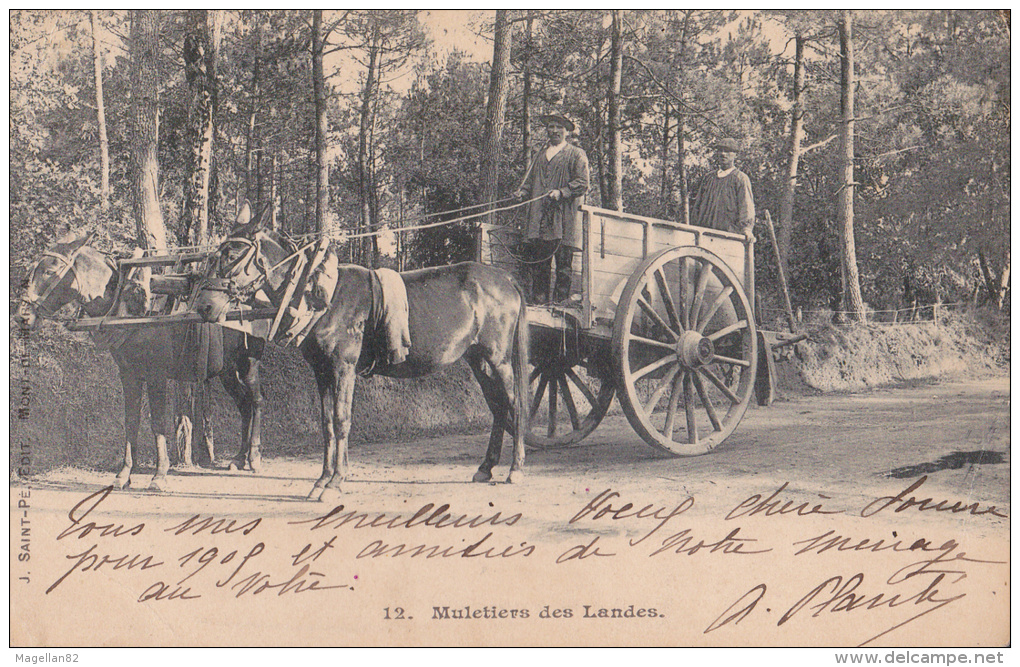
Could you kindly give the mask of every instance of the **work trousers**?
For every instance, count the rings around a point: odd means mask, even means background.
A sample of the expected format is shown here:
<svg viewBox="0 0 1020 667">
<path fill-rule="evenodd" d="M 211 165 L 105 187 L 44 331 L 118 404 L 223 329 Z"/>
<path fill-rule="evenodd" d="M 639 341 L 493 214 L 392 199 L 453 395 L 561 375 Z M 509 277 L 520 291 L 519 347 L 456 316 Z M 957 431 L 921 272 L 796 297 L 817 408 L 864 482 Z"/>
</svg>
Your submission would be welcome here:
<svg viewBox="0 0 1020 667">
<path fill-rule="evenodd" d="M 554 258 L 556 265 L 556 277 L 552 302 L 566 301 L 570 295 L 572 276 L 572 263 L 575 248 L 563 245 L 560 240 L 529 239 L 527 246 L 527 259 L 531 277 L 531 303 L 538 305 L 550 303 L 550 293 L 551 265 Z"/>
</svg>

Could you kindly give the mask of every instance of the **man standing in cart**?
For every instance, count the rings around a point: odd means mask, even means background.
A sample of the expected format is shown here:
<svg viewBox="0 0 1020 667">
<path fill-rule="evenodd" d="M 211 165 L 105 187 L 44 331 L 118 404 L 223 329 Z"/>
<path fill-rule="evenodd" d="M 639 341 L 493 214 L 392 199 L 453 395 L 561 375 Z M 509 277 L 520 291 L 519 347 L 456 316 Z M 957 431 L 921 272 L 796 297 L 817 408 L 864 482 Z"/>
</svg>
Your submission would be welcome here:
<svg viewBox="0 0 1020 667">
<path fill-rule="evenodd" d="M 691 223 L 698 226 L 744 234 L 750 234 L 753 228 L 756 213 L 750 180 L 746 174 L 736 168 L 735 162 L 740 149 L 738 142 L 732 138 L 723 138 L 716 141 L 711 147 L 715 151 L 711 162 L 717 171 L 702 178 L 694 189 L 691 206 Z"/>
<path fill-rule="evenodd" d="M 566 135 L 575 131 L 575 123 L 560 114 L 550 114 L 539 117 L 546 127 L 548 142 L 532 154 L 527 172 L 516 195 L 525 200 L 540 198 L 528 204 L 526 210 L 525 237 L 527 241 L 525 257 L 531 276 L 531 304 L 550 304 L 549 288 L 552 258 L 556 260 L 556 277 L 552 302 L 559 303 L 569 300 L 571 287 L 573 255 L 581 247 L 580 213 L 579 209 L 590 186 L 590 173 L 588 159 L 584 150 L 567 142 Z"/>
</svg>

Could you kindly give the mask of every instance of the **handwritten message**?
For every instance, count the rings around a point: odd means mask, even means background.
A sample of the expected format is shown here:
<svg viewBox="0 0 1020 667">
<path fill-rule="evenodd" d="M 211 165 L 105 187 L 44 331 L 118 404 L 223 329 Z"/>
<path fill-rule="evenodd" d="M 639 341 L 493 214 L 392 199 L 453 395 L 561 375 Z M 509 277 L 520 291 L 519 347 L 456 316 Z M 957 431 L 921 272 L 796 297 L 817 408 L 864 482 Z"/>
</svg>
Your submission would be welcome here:
<svg viewBox="0 0 1020 667">
<path fill-rule="evenodd" d="M 784 483 L 769 492 L 743 496 L 723 511 L 704 509 L 693 494 L 659 502 L 611 488 L 588 491 L 555 525 L 538 529 L 524 512 L 489 506 L 479 512 L 432 500 L 401 512 L 360 510 L 352 501 L 302 518 L 196 515 L 168 520 L 146 515 L 144 521 L 125 520 L 123 512 L 107 512 L 112 486 L 86 495 L 69 508 L 55 537 L 64 564 L 46 583 L 45 596 L 59 596 L 94 581 L 122 580 L 141 605 L 189 605 L 208 598 L 236 599 L 341 596 L 356 604 L 365 564 L 382 562 L 486 564 L 482 569 L 512 570 L 526 564 L 582 582 L 586 572 L 622 572 L 645 567 L 668 573 L 688 571 L 692 562 L 736 593 L 695 600 L 678 588 L 631 600 L 619 594 L 609 605 L 597 594 L 545 599 L 535 590 L 510 603 L 451 604 L 441 599 L 379 605 L 369 611 L 381 622 L 499 621 L 511 623 L 599 620 L 657 624 L 683 619 L 703 636 L 737 632 L 750 626 L 779 629 L 807 625 L 835 617 L 854 625 L 856 617 L 881 616 L 852 642 L 863 646 L 928 617 L 947 613 L 974 591 L 965 582 L 975 568 L 1006 568 L 1007 561 L 968 551 L 958 539 L 925 537 L 919 522 L 906 523 L 903 535 L 879 520 L 900 515 L 954 515 L 970 522 L 1009 518 L 1006 512 L 992 505 L 924 494 L 925 476 L 895 492 L 848 507 L 821 493 L 807 499 Z M 804 570 L 803 577 L 789 577 L 789 568 Z"/>
</svg>

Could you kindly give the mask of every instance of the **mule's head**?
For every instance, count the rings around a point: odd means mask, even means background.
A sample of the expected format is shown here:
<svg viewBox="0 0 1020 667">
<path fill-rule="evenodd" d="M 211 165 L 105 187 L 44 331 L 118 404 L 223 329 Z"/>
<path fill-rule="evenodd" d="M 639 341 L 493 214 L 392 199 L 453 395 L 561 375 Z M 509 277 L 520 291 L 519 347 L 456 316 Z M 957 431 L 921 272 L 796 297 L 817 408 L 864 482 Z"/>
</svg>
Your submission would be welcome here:
<svg viewBox="0 0 1020 667">
<path fill-rule="evenodd" d="M 68 303 L 86 304 L 104 296 L 114 270 L 100 253 L 87 245 L 90 237 L 82 235 L 74 237 L 65 237 L 49 248 L 31 267 L 26 280 L 25 289 L 17 310 L 16 317 L 20 325 L 27 328 L 34 327 L 39 316 L 50 317 Z"/>
<path fill-rule="evenodd" d="M 273 288 L 280 279 L 272 274 L 272 266 L 283 258 L 287 251 L 279 239 L 262 228 L 260 221 L 250 222 L 250 210 L 246 204 L 228 238 L 220 245 L 200 287 L 194 303 L 194 309 L 206 322 L 223 322 L 231 302 L 251 304 L 262 287 Z"/>
</svg>

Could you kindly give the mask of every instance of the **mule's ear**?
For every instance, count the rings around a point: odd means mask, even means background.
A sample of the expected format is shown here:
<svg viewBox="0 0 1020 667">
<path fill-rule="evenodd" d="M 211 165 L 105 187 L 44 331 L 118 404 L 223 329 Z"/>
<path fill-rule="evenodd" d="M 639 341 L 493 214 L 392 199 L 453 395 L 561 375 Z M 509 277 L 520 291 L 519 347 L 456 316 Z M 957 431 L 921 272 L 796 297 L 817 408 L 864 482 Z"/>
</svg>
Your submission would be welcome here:
<svg viewBox="0 0 1020 667">
<path fill-rule="evenodd" d="M 81 232 L 77 233 L 73 232 L 69 232 L 56 240 L 56 245 L 65 247 L 68 252 L 72 252 L 85 245 L 91 241 L 93 234 Z"/>
<path fill-rule="evenodd" d="M 252 211 L 250 203 L 246 200 L 245 200 L 235 219 L 235 226 L 242 226 L 246 225 L 250 222 L 252 215 Z"/>
<path fill-rule="evenodd" d="M 258 230 L 265 230 L 270 220 L 272 211 L 271 204 L 268 204 L 263 207 L 255 221 L 254 227 Z"/>
</svg>

